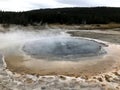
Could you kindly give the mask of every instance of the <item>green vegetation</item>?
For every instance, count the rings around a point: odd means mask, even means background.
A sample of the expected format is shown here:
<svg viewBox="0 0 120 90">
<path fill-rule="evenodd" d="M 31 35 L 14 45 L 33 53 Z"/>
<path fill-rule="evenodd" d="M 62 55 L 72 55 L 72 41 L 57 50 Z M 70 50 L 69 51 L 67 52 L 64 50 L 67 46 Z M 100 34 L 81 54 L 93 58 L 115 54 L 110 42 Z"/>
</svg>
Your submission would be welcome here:
<svg viewBox="0 0 120 90">
<path fill-rule="evenodd" d="M 96 7 L 92 8 L 66 8 L 50 9 L 44 9 L 34 10 L 22 12 L 8 12 L 0 11 L 0 23 L 3 24 L 12 24 L 27 25 L 29 24 L 33 25 L 37 25 L 35 24 L 40 23 L 41 25 L 43 24 L 47 24 L 45 23 L 50 24 L 101 24 L 116 23 L 120 23 L 120 8 L 104 7 Z"/>
</svg>

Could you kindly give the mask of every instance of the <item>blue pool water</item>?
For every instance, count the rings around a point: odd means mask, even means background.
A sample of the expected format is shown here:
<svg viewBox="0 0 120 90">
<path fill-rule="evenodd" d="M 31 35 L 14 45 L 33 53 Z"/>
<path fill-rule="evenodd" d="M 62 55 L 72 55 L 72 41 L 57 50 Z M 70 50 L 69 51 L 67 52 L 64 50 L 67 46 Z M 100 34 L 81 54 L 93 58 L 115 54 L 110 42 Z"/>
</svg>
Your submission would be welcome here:
<svg viewBox="0 0 120 90">
<path fill-rule="evenodd" d="M 66 38 L 46 38 L 38 40 L 35 40 L 24 44 L 23 49 L 24 52 L 32 56 L 41 58 L 44 57 L 49 57 L 47 56 L 56 57 L 71 57 L 69 56 L 74 57 L 72 56 L 82 57 L 93 56 L 100 55 L 106 52 L 103 49 L 103 45 L 99 43 L 92 40 L 83 39 L 81 38 L 76 38 L 68 37 Z"/>
</svg>

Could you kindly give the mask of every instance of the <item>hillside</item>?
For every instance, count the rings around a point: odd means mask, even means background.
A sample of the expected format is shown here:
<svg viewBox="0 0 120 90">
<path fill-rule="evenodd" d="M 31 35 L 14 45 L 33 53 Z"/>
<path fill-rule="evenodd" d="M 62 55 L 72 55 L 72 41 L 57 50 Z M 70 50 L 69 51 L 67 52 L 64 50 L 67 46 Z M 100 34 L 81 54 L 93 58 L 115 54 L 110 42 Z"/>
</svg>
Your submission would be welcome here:
<svg viewBox="0 0 120 90">
<path fill-rule="evenodd" d="M 75 8 L 65 8 L 49 9 L 43 9 L 35 10 L 20 12 L 8 12 L 0 11 L 0 23 L 3 24 L 11 24 L 26 25 L 30 24 L 32 25 L 36 25 L 37 23 L 44 24 L 70 24 L 68 25 L 75 24 L 101 24 L 116 23 L 120 23 L 120 8 L 106 7 L 97 7 L 81 8 L 83 7 L 79 8 L 77 7 Z"/>
</svg>

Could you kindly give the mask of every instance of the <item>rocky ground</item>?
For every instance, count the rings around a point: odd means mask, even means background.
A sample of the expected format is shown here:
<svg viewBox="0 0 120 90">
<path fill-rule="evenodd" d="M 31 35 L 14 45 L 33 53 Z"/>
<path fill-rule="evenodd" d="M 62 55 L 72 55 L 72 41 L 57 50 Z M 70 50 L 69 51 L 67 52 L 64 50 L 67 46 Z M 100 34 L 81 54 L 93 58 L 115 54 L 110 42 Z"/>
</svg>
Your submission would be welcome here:
<svg viewBox="0 0 120 90">
<path fill-rule="evenodd" d="M 120 90 L 120 71 L 116 72 L 105 73 L 98 76 L 94 76 L 93 78 L 89 79 L 85 77 L 79 78 L 81 77 L 69 77 L 60 75 L 58 76 L 41 76 L 29 75 L 25 75 L 15 74 L 14 72 L 14 75 L 11 73 L 7 71 L 8 72 L 1 70 L 0 71 L 0 90 Z"/>
</svg>

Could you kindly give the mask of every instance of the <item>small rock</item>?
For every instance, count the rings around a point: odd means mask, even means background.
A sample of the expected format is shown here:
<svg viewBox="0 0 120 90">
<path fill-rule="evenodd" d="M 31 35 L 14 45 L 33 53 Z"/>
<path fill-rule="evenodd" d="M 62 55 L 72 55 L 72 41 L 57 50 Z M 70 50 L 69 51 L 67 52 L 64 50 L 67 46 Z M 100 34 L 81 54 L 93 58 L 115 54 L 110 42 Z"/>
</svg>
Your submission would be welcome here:
<svg viewBox="0 0 120 90">
<path fill-rule="evenodd" d="M 109 82 L 111 82 L 110 78 L 112 77 L 109 75 L 105 75 L 105 80 Z"/>
<path fill-rule="evenodd" d="M 114 72 L 115 75 L 120 76 L 120 71 L 116 72 L 118 71 Z"/>
<path fill-rule="evenodd" d="M 28 83 L 32 83 L 34 81 L 30 78 L 27 78 L 25 82 Z"/>
<path fill-rule="evenodd" d="M 61 78 L 59 79 L 66 80 L 66 77 L 62 76 L 58 76 Z"/>
<path fill-rule="evenodd" d="M 98 81 L 103 82 L 103 79 L 100 77 L 98 77 L 97 80 L 100 80 Z"/>
<path fill-rule="evenodd" d="M 81 76 L 82 79 L 88 80 L 88 76 Z"/>
</svg>

